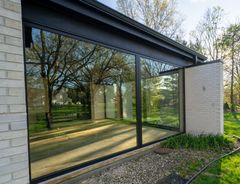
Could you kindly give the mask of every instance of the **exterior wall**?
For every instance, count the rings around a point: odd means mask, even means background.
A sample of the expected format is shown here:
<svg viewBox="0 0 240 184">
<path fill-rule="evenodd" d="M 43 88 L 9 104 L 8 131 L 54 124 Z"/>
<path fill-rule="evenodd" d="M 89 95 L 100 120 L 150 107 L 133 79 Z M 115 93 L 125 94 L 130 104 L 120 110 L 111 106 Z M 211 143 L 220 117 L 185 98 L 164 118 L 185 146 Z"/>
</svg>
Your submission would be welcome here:
<svg viewBox="0 0 240 184">
<path fill-rule="evenodd" d="M 210 63 L 188 68 L 185 69 L 185 88 L 186 122 L 186 132 L 196 134 L 222 134 L 224 130 L 223 129 L 223 64 L 220 62 L 214 62 L 210 64 Z"/>
<path fill-rule="evenodd" d="M 0 0 L 0 183 L 16 183 L 22 184 L 29 183 L 28 157 L 27 130 L 25 95 L 24 73 L 23 56 L 22 29 L 21 6 L 21 0 Z"/>
</svg>

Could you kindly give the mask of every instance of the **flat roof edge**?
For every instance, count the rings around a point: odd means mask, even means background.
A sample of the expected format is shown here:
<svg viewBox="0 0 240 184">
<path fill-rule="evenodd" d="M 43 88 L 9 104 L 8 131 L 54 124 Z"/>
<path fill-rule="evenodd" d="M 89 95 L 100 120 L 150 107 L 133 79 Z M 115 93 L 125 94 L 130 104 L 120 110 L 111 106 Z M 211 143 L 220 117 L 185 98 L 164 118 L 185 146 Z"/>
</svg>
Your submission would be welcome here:
<svg viewBox="0 0 240 184">
<path fill-rule="evenodd" d="M 180 43 L 164 35 L 140 23 L 113 9 L 98 1 L 94 0 L 87 0 L 89 1 L 81 0 L 77 0 L 80 2 L 93 7 L 104 13 L 117 19 L 124 22 L 125 23 L 149 34 L 161 40 L 166 42 L 171 45 L 180 49 L 186 52 L 198 57 L 201 61 L 203 61 L 207 60 L 207 57 L 193 50 L 188 47 L 183 45 Z"/>
</svg>

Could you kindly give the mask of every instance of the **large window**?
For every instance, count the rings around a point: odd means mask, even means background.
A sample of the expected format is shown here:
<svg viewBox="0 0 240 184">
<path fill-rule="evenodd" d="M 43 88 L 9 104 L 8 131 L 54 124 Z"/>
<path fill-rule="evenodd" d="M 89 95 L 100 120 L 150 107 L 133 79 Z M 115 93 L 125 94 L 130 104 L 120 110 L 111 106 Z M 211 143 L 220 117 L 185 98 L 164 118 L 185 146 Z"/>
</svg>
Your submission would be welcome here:
<svg viewBox="0 0 240 184">
<path fill-rule="evenodd" d="M 181 128 L 181 115 L 180 104 L 182 99 L 180 94 L 181 88 L 179 72 L 174 72 L 175 66 L 147 59 L 140 59 L 141 71 L 136 75 L 135 56 L 99 45 L 46 31 L 34 28 L 25 27 L 25 54 L 28 112 L 30 149 L 31 177 L 35 179 L 49 174 L 79 165 L 123 151 L 141 146 L 141 141 L 137 142 L 141 136 L 143 144 L 159 140 L 178 133 Z M 142 121 L 136 123 L 136 99 L 135 78 L 141 74 L 141 103 L 142 108 L 138 115 L 142 117 Z M 142 128 L 142 135 L 137 134 L 137 128 Z"/>
<path fill-rule="evenodd" d="M 143 143 L 146 143 L 159 140 L 159 139 L 175 134 L 179 130 L 180 126 L 179 103 L 179 76 L 178 72 L 166 72 L 175 68 L 175 67 L 171 65 L 147 59 L 141 59 L 141 72 L 142 78 L 141 82 L 142 90 L 141 88 L 142 104 L 142 125 L 143 139 Z"/>
<path fill-rule="evenodd" d="M 73 39 L 65 36 L 33 28 L 26 28 L 30 34 L 25 36 L 27 41 L 25 50 L 26 60 L 26 71 L 28 102 L 29 136 L 30 142 L 30 149 L 31 171 L 33 179 L 54 172 L 111 154 L 131 148 L 136 147 L 135 78 L 135 57 L 131 55 L 90 43 Z"/>
</svg>

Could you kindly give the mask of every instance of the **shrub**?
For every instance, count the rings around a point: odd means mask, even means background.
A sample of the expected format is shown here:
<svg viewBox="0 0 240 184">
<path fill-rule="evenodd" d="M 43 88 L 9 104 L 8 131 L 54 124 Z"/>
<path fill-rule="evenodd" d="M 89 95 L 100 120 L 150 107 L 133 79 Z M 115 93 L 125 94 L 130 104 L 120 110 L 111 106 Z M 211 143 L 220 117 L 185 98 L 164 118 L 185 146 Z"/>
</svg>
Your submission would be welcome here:
<svg viewBox="0 0 240 184">
<path fill-rule="evenodd" d="M 189 134 L 183 134 L 178 136 L 170 138 L 163 142 L 161 145 L 163 147 L 175 149 L 176 148 L 192 149 L 197 150 L 208 150 L 219 151 L 223 151 L 227 149 L 233 149 L 235 141 L 233 140 L 235 139 L 226 136 L 220 135 L 200 135 L 196 136 Z"/>
</svg>

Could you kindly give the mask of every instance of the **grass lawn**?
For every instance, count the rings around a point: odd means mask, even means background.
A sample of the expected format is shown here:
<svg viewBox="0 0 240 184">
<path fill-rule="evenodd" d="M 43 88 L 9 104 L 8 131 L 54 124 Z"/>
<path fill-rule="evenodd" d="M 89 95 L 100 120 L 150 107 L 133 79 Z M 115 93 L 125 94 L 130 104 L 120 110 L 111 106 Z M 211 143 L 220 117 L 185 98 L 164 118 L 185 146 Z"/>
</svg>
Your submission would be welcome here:
<svg viewBox="0 0 240 184">
<path fill-rule="evenodd" d="M 218 184 L 236 184 L 240 183 L 240 153 L 238 153 L 224 158 L 212 164 L 210 167 L 194 180 L 193 184 L 207 184 L 211 183 Z M 237 135 L 235 136 L 240 136 L 240 113 L 235 114 L 233 115 L 230 113 L 225 113 L 224 120 L 225 135 L 228 136 Z"/>
<path fill-rule="evenodd" d="M 207 184 L 211 183 L 218 184 L 239 184 L 240 182 L 240 153 L 238 153 L 233 155 L 222 159 L 219 161 L 214 163 L 204 172 L 198 177 L 194 181 L 193 183 L 196 184 Z"/>
<path fill-rule="evenodd" d="M 171 138 L 166 141 L 162 143 L 162 147 L 177 149 L 181 149 L 200 150 L 207 152 L 211 151 L 215 158 L 217 158 L 233 150 L 237 139 L 232 136 L 234 135 L 240 137 L 240 113 L 233 114 L 229 113 L 225 113 L 224 118 L 224 129 L 225 133 L 224 136 L 220 135 L 215 136 L 209 135 L 204 135 L 196 136 L 185 134 L 175 137 Z M 193 181 L 194 184 L 228 184 L 226 183 L 236 184 L 240 183 L 240 153 L 236 153 L 236 154 L 226 157 L 218 161 L 213 164 Z M 195 173 L 207 164 L 203 159 L 194 158 L 196 159 L 190 159 L 183 165 L 179 167 L 177 173 L 182 177 L 186 179 L 190 179 L 193 174 Z M 211 155 L 205 155 L 210 157 Z M 213 160 L 212 159 L 207 160 Z"/>
</svg>

